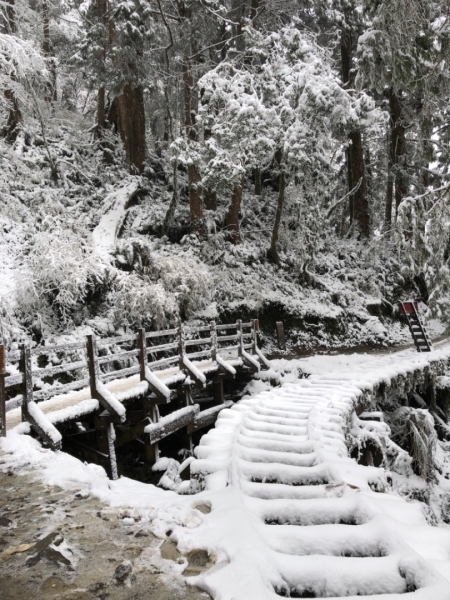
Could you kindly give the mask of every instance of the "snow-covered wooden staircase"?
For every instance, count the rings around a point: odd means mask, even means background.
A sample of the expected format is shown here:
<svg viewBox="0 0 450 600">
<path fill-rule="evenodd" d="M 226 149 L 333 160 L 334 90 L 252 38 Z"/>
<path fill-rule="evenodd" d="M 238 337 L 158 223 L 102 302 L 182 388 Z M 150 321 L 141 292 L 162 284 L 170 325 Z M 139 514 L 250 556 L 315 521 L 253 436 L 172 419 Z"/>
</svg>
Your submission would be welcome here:
<svg viewBox="0 0 450 600">
<path fill-rule="evenodd" d="M 212 511 L 202 530 L 196 532 L 196 542 L 220 552 L 228 558 L 209 572 L 192 579 L 194 583 L 211 593 L 215 600 L 275 600 L 280 597 L 303 598 L 358 598 L 366 596 L 372 599 L 450 600 L 450 583 L 429 564 L 421 551 L 433 547 L 433 528 L 428 526 L 418 506 L 393 493 L 379 469 L 356 464 L 348 455 L 345 436 L 354 408 L 364 389 L 388 376 L 391 357 L 384 357 L 373 364 L 365 379 L 356 372 L 325 373 L 256 395 L 221 413 L 216 428 L 205 435 L 196 451 L 197 459 L 191 466 L 191 471 L 211 492 Z M 373 427 L 387 427 L 382 423 L 373 421 Z M 450 533 L 446 533 L 446 544 L 450 549 Z M 423 547 L 416 535 L 423 536 Z"/>
<path fill-rule="evenodd" d="M 432 348 L 432 343 L 425 326 L 419 314 L 417 302 L 408 301 L 410 302 L 400 302 L 400 308 L 401 314 L 405 316 L 416 348 L 418 352 L 429 352 Z"/>
</svg>

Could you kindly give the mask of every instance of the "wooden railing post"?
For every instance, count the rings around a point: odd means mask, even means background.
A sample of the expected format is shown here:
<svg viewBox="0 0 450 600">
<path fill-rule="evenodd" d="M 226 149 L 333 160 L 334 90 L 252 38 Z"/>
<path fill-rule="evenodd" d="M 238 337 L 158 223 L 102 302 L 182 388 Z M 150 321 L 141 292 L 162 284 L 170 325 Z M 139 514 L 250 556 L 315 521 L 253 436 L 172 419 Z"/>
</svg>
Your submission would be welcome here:
<svg viewBox="0 0 450 600">
<path fill-rule="evenodd" d="M 241 320 L 237 320 L 236 325 L 237 332 L 238 350 L 238 356 L 241 357 L 243 356 L 243 347 L 244 343 L 242 326 L 242 322 Z"/>
<path fill-rule="evenodd" d="M 210 325 L 211 348 L 211 357 L 213 361 L 216 361 L 217 355 L 218 342 L 217 339 L 217 333 L 216 322 L 212 321 Z"/>
<path fill-rule="evenodd" d="M 6 437 L 6 400 L 5 385 L 6 369 L 5 348 L 2 343 L 0 346 L 0 437 Z"/>
<path fill-rule="evenodd" d="M 32 376 L 31 353 L 30 348 L 28 344 L 23 344 L 21 347 L 21 353 L 20 368 L 23 374 L 23 401 L 21 409 L 22 421 L 29 421 L 28 404 L 33 402 L 33 387 Z"/>
<path fill-rule="evenodd" d="M 253 337 L 252 341 L 253 343 L 253 347 L 252 349 L 254 354 L 257 354 L 258 342 L 259 321 L 258 319 L 253 319 L 253 332 L 252 330 Z"/>
<path fill-rule="evenodd" d="M 98 361 L 97 345 L 96 344 L 95 336 L 90 333 L 87 337 L 87 347 L 86 345 L 88 367 L 90 384 L 91 398 L 98 399 L 97 382 L 99 379 L 100 371 Z"/>
<path fill-rule="evenodd" d="M 181 323 L 178 329 L 179 343 L 178 349 L 179 357 L 179 366 L 180 370 L 184 370 L 184 364 L 183 359 L 186 353 L 185 338 L 185 333 L 184 328 L 182 324 Z"/>
<path fill-rule="evenodd" d="M 146 379 L 145 374 L 145 369 L 147 365 L 147 347 L 146 343 L 145 330 L 142 328 L 138 328 L 138 348 L 140 352 L 139 356 L 140 372 L 140 380 L 143 381 Z"/>
</svg>

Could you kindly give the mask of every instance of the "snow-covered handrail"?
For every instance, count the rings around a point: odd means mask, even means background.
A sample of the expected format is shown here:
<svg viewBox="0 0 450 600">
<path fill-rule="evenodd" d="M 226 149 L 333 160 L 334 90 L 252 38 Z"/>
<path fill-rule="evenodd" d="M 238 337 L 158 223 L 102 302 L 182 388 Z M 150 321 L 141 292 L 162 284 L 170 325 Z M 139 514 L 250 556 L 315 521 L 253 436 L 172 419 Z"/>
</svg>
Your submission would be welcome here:
<svg viewBox="0 0 450 600">
<path fill-rule="evenodd" d="M 139 373 L 141 382 L 148 387 L 136 386 L 136 393 L 152 392 L 156 397 L 156 403 L 169 403 L 174 393 L 158 376 L 158 372 L 178 361 L 177 385 L 184 384 L 190 386 L 196 384 L 205 385 L 206 381 L 205 370 L 235 377 L 237 366 L 246 366 L 257 372 L 261 364 L 270 365 L 258 348 L 257 339 L 260 324 L 256 319 L 245 323 L 217 324 L 213 322 L 209 325 L 149 332 L 139 329 L 137 333 L 132 333 L 101 339 L 88 334 L 86 342 L 73 342 L 65 344 L 21 348 L 6 355 L 5 347 L 0 344 L 0 435 L 6 436 L 6 413 L 22 406 L 22 420 L 29 420 L 33 428 L 42 436 L 43 428 L 32 422 L 27 406 L 32 402 L 36 403 L 79 390 L 90 388 L 90 397 L 98 402 L 114 422 L 125 422 L 127 410 L 105 384 L 114 380 L 131 377 Z M 69 374 L 72 381 L 61 384 L 57 381 L 50 385 L 43 379 L 56 377 Z M 6 371 L 7 359 L 11 362 L 10 375 Z M 195 350 L 187 354 L 186 348 Z M 12 364 L 18 361 L 17 368 Z"/>
</svg>

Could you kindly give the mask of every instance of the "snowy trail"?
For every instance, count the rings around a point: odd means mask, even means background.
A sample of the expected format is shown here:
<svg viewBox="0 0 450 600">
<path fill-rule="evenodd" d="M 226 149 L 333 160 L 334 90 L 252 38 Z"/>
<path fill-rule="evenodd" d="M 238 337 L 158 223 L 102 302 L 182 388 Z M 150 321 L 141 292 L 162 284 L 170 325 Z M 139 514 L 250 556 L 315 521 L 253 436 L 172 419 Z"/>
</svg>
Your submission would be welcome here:
<svg viewBox="0 0 450 600">
<path fill-rule="evenodd" d="M 400 497 L 388 485 L 382 469 L 361 466 L 348 457 L 345 435 L 354 407 L 361 395 L 383 381 L 389 383 L 393 377 L 427 365 L 432 360 L 448 360 L 450 348 L 448 344 L 424 357 L 408 350 L 393 355 L 351 358 L 339 357 L 316 357 L 309 361 L 310 378 L 257 394 L 222 412 L 214 429 L 204 436 L 196 452 L 197 458 L 191 466 L 191 473 L 205 480 L 213 510 L 192 538 L 180 533 L 178 545 L 204 547 L 218 555 L 217 567 L 191 580 L 219 600 L 274 600 L 279 597 L 356 598 L 367 595 L 372 599 L 450 600 L 450 531 L 428 526 L 419 504 Z"/>
</svg>

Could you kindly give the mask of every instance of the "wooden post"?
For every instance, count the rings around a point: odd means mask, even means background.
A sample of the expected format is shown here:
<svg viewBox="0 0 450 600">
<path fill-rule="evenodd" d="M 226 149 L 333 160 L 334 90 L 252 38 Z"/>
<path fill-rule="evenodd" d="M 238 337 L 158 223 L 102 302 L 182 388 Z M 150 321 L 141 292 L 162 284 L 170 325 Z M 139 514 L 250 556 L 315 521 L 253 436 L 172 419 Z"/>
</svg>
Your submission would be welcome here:
<svg viewBox="0 0 450 600">
<path fill-rule="evenodd" d="M 32 375 L 31 354 L 29 345 L 23 344 L 21 348 L 21 353 L 20 368 L 23 374 L 23 401 L 21 409 L 22 421 L 29 421 L 28 404 L 33 401 L 33 388 Z"/>
<path fill-rule="evenodd" d="M 217 355 L 217 346 L 218 348 L 217 335 L 216 322 L 212 321 L 210 325 L 211 348 L 211 355 L 212 361 L 216 361 Z"/>
<path fill-rule="evenodd" d="M 243 356 L 243 347 L 244 343 L 242 329 L 242 322 L 241 320 L 237 320 L 236 324 L 237 334 L 237 340 L 239 345 L 238 348 L 238 356 L 241 357 Z"/>
<path fill-rule="evenodd" d="M 114 427 L 114 423 L 109 423 L 107 427 L 108 452 L 109 456 L 110 468 L 110 475 L 112 480 L 118 480 L 118 474 L 117 461 L 114 443 L 116 436 Z"/>
<path fill-rule="evenodd" d="M 252 349 L 254 354 L 257 354 L 258 341 L 259 321 L 258 319 L 253 319 L 253 332 L 252 330 L 253 337 L 252 339 L 253 347 Z"/>
<path fill-rule="evenodd" d="M 191 384 L 183 384 L 177 387 L 177 400 L 178 408 L 182 408 L 193 404 L 193 401 L 191 391 Z M 184 444 L 187 450 L 192 454 L 193 448 L 192 434 L 189 429 L 189 427 L 183 427 L 180 431 L 181 436 Z"/>
<path fill-rule="evenodd" d="M 111 416 L 105 410 L 103 413 L 95 417 L 94 418 L 94 425 L 96 432 L 96 442 L 97 448 L 96 450 L 99 456 L 104 456 L 99 463 L 106 469 L 108 477 L 114 480 L 118 478 L 117 462 L 114 442 L 116 438 L 114 426 L 111 420 Z"/>
<path fill-rule="evenodd" d="M 276 330 L 277 334 L 278 348 L 283 350 L 286 348 L 285 337 L 284 325 L 283 322 L 276 322 Z"/>
<path fill-rule="evenodd" d="M 219 373 L 214 377 L 213 382 L 213 395 L 214 399 L 217 404 L 222 404 L 225 402 L 223 385 L 224 375 L 223 373 Z"/>
<path fill-rule="evenodd" d="M 6 398 L 5 387 L 6 367 L 5 352 L 5 348 L 2 343 L 0 346 L 0 437 L 6 437 Z"/>
<path fill-rule="evenodd" d="M 184 358 L 186 352 L 185 341 L 185 333 L 184 328 L 182 324 L 181 323 L 178 329 L 179 343 L 178 349 L 179 355 L 179 365 L 180 371 L 184 369 L 183 357 Z"/>
<path fill-rule="evenodd" d="M 151 444 L 145 443 L 145 460 L 149 465 L 153 465 L 158 460 L 160 455 L 158 442 Z M 147 405 L 147 409 L 149 413 L 150 418 L 153 423 L 157 423 L 159 420 L 159 410 L 157 404 L 151 403 L 151 399 L 149 399 L 149 404 Z M 147 436 L 144 437 L 147 439 Z"/>
<path fill-rule="evenodd" d="M 140 372 L 140 380 L 143 381 L 145 380 L 145 369 L 147 365 L 147 348 L 145 334 L 145 330 L 142 328 L 138 328 L 138 348 L 140 352 L 139 356 Z"/>
<path fill-rule="evenodd" d="M 96 399 L 98 398 L 97 387 L 97 381 L 99 378 L 99 374 L 100 372 L 97 357 L 97 350 L 95 338 L 91 333 L 87 337 L 87 353 L 88 365 L 90 384 L 91 398 Z"/>
</svg>

